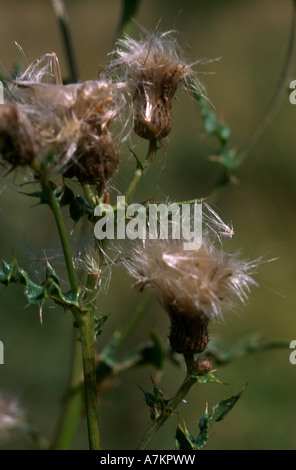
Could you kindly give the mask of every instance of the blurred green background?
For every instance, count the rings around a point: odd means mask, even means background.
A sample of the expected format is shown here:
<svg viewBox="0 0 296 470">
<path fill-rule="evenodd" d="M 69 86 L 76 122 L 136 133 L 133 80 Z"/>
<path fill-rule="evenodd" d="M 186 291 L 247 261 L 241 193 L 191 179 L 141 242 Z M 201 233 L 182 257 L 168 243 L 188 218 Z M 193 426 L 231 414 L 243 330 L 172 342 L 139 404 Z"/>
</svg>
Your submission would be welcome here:
<svg viewBox="0 0 296 470">
<path fill-rule="evenodd" d="M 210 334 L 212 338 L 218 338 L 226 349 L 248 334 L 259 333 L 265 339 L 281 338 L 296 339 L 295 283 L 296 279 L 295 220 L 296 143 L 295 134 L 296 107 L 290 104 L 287 91 L 286 99 L 274 122 L 238 173 L 239 183 L 229 185 L 214 206 L 225 222 L 233 221 L 235 235 L 229 246 L 230 250 L 241 249 L 242 256 L 248 259 L 261 258 L 278 260 L 262 265 L 256 278 L 261 287 L 253 289 L 249 304 L 238 312 L 226 315 L 223 323 L 211 325 Z M 197 66 L 218 115 L 231 127 L 233 146 L 243 145 L 260 120 L 276 87 L 285 58 L 291 20 L 292 2 L 288 0 L 230 0 L 220 1 L 142 0 L 136 19 L 138 23 L 152 30 L 160 22 L 160 30 L 177 29 L 185 53 L 191 62 L 199 58 L 221 58 L 218 62 Z M 296 449 L 296 366 L 289 363 L 290 349 L 278 349 L 243 357 L 224 367 L 219 367 L 217 374 L 228 386 L 212 384 L 192 389 L 186 403 L 179 407 L 179 420 L 185 421 L 192 435 L 198 435 L 198 421 L 208 401 L 209 406 L 238 391 L 249 381 L 249 386 L 240 401 L 223 422 L 214 424 L 207 449 Z M 42 327 L 36 309 L 26 306 L 20 287 L 0 288 L 0 337 L 5 349 L 5 364 L 0 366 L 0 392 L 18 398 L 30 419 L 46 437 L 50 438 L 55 428 L 60 405 L 67 382 L 71 343 L 73 339 L 72 317 L 52 305 L 45 309 Z M 208 195 L 222 169 L 207 158 L 218 150 L 215 138 L 206 138 L 198 109 L 191 99 L 180 92 L 173 107 L 174 125 L 173 130 L 136 194 L 133 200 L 142 201 L 155 196 L 156 200 L 182 201 Z M 0 213 L 0 257 L 9 261 L 15 252 L 21 266 L 33 273 L 34 280 L 42 278 L 42 263 L 33 262 L 32 256 L 45 248 L 50 255 L 60 250 L 56 230 L 47 208 L 34 206 L 34 202 L 16 191 L 25 189 L 17 186 L 26 176 L 19 173 L 0 180 L 0 207 L 7 219 Z M 47 52 L 55 51 L 60 59 L 63 75 L 68 74 L 60 32 L 49 1 L 0 0 L 0 62 L 9 72 L 16 62 L 23 61 L 13 41 L 21 45 L 29 62 Z M 152 391 L 153 368 L 147 367 L 120 375 L 115 387 L 100 397 L 102 444 L 105 449 L 134 449 L 147 428 L 149 416 L 140 387 Z M 79 76 L 83 80 L 96 78 L 98 72 L 108 61 L 107 54 L 112 50 L 121 11 L 121 0 L 68 0 L 67 6 Z M 108 293 L 99 298 L 98 312 L 111 314 L 97 345 L 98 351 L 115 329 L 123 325 L 141 297 L 132 289 L 132 281 L 119 269 L 114 268 Z M 146 340 L 151 329 L 156 329 L 166 343 L 170 324 L 166 315 L 155 302 L 134 332 L 126 348 Z M 152 441 L 150 449 L 172 449 L 177 420 L 176 416 L 171 418 Z M 120 167 L 115 186 L 120 192 L 126 189 L 134 168 L 134 161 L 127 149 L 123 147 Z M 184 375 L 182 370 L 167 363 L 161 382 L 168 397 L 174 394 Z M 0 443 L 0 448 L 26 449 L 34 448 L 32 441 L 19 432 L 9 441 Z M 87 448 L 86 426 L 83 419 L 74 442 L 76 450 Z M 134 139 L 134 150 L 141 155 L 146 151 L 146 145 Z"/>
</svg>

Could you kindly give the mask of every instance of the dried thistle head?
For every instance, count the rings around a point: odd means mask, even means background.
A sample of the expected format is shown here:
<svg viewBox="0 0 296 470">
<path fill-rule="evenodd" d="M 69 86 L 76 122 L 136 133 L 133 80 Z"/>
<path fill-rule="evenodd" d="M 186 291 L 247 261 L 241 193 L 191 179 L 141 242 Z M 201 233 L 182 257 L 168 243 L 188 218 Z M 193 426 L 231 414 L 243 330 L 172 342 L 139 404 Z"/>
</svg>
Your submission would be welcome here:
<svg viewBox="0 0 296 470">
<path fill-rule="evenodd" d="M 188 91 L 192 85 L 188 84 L 195 82 L 195 87 L 204 95 L 204 90 L 191 65 L 182 58 L 182 54 L 172 31 L 163 33 L 155 32 L 146 34 L 142 39 L 136 40 L 126 35 L 124 39 L 118 40 L 109 69 L 111 73 L 114 69 L 119 71 L 132 89 L 134 96 L 135 115 L 134 120 L 134 131 L 143 138 L 150 140 L 158 140 L 168 135 L 172 127 L 172 101 L 178 86 L 182 84 Z"/>
<path fill-rule="evenodd" d="M 41 78 L 49 76 L 49 65 L 43 65 L 42 72 L 38 71 L 38 63 L 44 63 L 44 59 L 40 58 L 30 65 L 25 73 L 9 85 L 10 97 L 16 107 L 22 107 L 23 111 L 39 139 L 40 146 L 37 158 L 42 161 L 49 154 L 55 153 L 54 169 L 68 178 L 76 177 L 82 182 L 90 183 L 102 182 L 105 188 L 106 182 L 115 174 L 119 161 L 118 151 L 114 132 L 114 128 L 120 118 L 121 112 L 127 102 L 123 84 L 119 83 L 114 84 L 105 77 L 95 80 L 76 84 L 64 85 L 60 83 L 43 83 Z"/>
<path fill-rule="evenodd" d="M 14 166 L 31 164 L 40 147 L 38 137 L 33 127 L 23 111 L 22 108 L 8 102 L 4 102 L 0 107 L 0 152 L 4 160 L 5 160 Z"/>
<path fill-rule="evenodd" d="M 119 156 L 117 147 L 112 137 L 107 134 L 106 135 L 102 135 L 96 140 L 91 139 L 88 135 L 83 136 L 77 144 L 76 150 L 68 164 L 68 168 L 65 168 L 62 175 L 67 178 L 71 178 L 76 177 L 81 183 L 85 182 L 89 184 L 94 184 L 100 181 L 105 186 L 114 175 L 117 169 L 119 162 Z"/>
<path fill-rule="evenodd" d="M 60 154 L 60 160 L 64 176 L 69 178 L 76 177 L 82 182 L 93 183 L 100 181 L 105 184 L 115 175 L 119 162 L 119 156 L 117 143 L 113 131 L 113 126 L 119 118 L 120 111 L 125 104 L 125 99 L 119 88 L 107 80 L 85 82 L 76 87 L 74 99 L 71 106 L 71 116 L 59 124 L 56 136 L 56 142 L 64 149 Z"/>
<path fill-rule="evenodd" d="M 216 237 L 224 237 L 224 233 L 212 232 L 206 229 L 203 233 L 203 241 L 201 247 L 197 250 L 184 250 L 184 240 L 159 240 L 145 240 L 133 247 L 129 257 L 124 260 L 124 265 L 136 280 L 136 285 L 140 290 L 149 289 L 155 293 L 169 315 L 171 321 L 170 344 L 176 352 L 188 355 L 201 352 L 206 348 L 208 340 L 207 330 L 209 321 L 221 319 L 223 310 L 233 308 L 235 298 L 242 302 L 246 301 L 251 286 L 256 284 L 251 275 L 255 270 L 257 263 L 248 263 L 240 260 L 235 253 L 226 253 Z M 217 230 L 220 225 L 213 220 Z"/>
</svg>

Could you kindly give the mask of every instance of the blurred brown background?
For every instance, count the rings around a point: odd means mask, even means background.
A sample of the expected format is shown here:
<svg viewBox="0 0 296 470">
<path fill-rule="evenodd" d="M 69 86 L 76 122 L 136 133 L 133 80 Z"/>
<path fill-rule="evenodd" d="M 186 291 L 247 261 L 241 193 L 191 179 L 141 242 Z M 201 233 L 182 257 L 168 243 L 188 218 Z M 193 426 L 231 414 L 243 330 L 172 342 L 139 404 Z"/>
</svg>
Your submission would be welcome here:
<svg viewBox="0 0 296 470">
<path fill-rule="evenodd" d="M 257 332 L 266 339 L 279 338 L 296 339 L 295 296 L 296 265 L 295 248 L 295 179 L 296 175 L 295 134 L 296 107 L 290 104 L 287 95 L 278 116 L 238 173 L 239 183 L 228 186 L 215 207 L 225 222 L 232 221 L 236 233 L 228 249 L 240 249 L 244 258 L 278 259 L 261 267 L 256 278 L 261 287 L 253 290 L 249 304 L 239 312 L 226 315 L 224 323 L 211 325 L 211 338 L 219 338 L 226 349 L 241 338 Z M 276 87 L 285 58 L 291 20 L 292 2 L 288 0 L 232 0 L 220 1 L 142 0 L 136 21 L 151 30 L 160 22 L 160 30 L 175 29 L 180 32 L 180 40 L 190 62 L 202 57 L 222 59 L 211 64 L 199 66 L 201 77 L 218 114 L 231 127 L 233 146 L 243 145 L 260 120 Z M 218 370 L 217 374 L 228 386 L 212 385 L 194 388 L 179 409 L 179 420 L 185 419 L 188 428 L 193 435 L 198 435 L 198 421 L 208 401 L 209 406 L 238 391 L 248 381 L 249 386 L 240 401 L 223 422 L 213 425 L 208 449 L 296 449 L 296 404 L 295 399 L 296 367 L 289 363 L 290 349 L 282 349 L 246 356 Z M 0 391 L 19 398 L 32 422 L 49 438 L 54 430 L 60 401 L 66 384 L 72 335 L 72 317 L 56 308 L 48 307 L 44 313 L 44 325 L 40 326 L 37 309 L 26 308 L 20 287 L 0 288 L 0 337 L 5 349 L 5 364 L 0 366 Z M 207 159 L 218 149 L 215 139 L 205 137 L 198 109 L 190 98 L 180 92 L 174 106 L 174 127 L 166 144 L 166 157 L 162 151 L 134 198 L 139 202 L 155 196 L 156 200 L 182 201 L 208 195 L 220 172 L 220 167 Z M 68 72 L 59 30 L 49 1 L 0 0 L 0 62 L 9 72 L 18 61 L 24 63 L 13 41 L 21 45 L 29 62 L 47 52 L 55 51 L 60 59 L 63 75 L 67 76 Z M 19 174 L 16 178 L 1 178 L 0 207 L 7 219 L 0 214 L 0 256 L 8 261 L 16 254 L 20 264 L 28 270 L 35 270 L 35 280 L 41 275 L 25 248 L 35 253 L 46 247 L 47 253 L 53 254 L 57 245 L 57 235 L 47 209 L 33 206 L 34 201 L 17 193 L 14 183 L 22 180 Z M 79 75 L 82 80 L 96 78 L 99 69 L 108 62 L 107 54 L 112 51 L 121 9 L 121 0 L 68 0 L 67 6 Z M 155 371 L 147 367 L 121 375 L 118 385 L 100 399 L 102 442 L 104 449 L 134 449 L 147 428 L 149 417 L 139 385 L 146 390 L 152 390 L 150 377 Z M 132 290 L 132 283 L 122 271 L 114 269 L 108 294 L 102 296 L 98 306 L 99 313 L 110 313 L 110 317 L 99 340 L 98 347 L 106 342 L 112 331 L 123 324 L 141 297 Z M 169 324 L 165 313 L 155 303 L 131 337 L 129 346 L 145 341 L 154 327 L 166 342 Z M 150 444 L 152 449 L 171 449 L 178 417 L 172 417 Z M 116 188 L 124 192 L 133 171 L 134 162 L 127 149 L 123 149 Z M 168 397 L 172 396 L 185 372 L 168 364 L 164 371 L 162 383 Z M 11 441 L 0 444 L 0 448 L 35 448 L 30 440 L 19 433 Z M 87 448 L 85 421 L 82 422 L 75 440 L 75 449 Z M 141 156 L 146 147 L 135 139 L 135 149 Z"/>
</svg>

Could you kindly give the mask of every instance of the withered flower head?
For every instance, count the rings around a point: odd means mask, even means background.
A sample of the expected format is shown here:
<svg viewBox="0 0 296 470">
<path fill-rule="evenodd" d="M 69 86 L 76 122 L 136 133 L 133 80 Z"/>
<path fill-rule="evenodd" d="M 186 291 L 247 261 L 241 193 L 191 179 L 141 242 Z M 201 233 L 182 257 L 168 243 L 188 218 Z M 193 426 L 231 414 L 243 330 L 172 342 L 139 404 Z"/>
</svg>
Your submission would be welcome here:
<svg viewBox="0 0 296 470">
<path fill-rule="evenodd" d="M 132 247 L 130 255 L 124 261 L 124 265 L 136 280 L 136 285 L 140 290 L 149 289 L 155 293 L 168 313 L 171 321 L 170 344 L 176 352 L 188 355 L 201 352 L 206 348 L 208 340 L 207 328 L 210 320 L 217 320 L 223 317 L 222 311 L 233 307 L 235 298 L 242 302 L 246 301 L 251 286 L 256 284 L 251 275 L 255 270 L 257 262 L 250 263 L 241 261 L 235 253 L 225 253 L 219 240 L 224 236 L 224 232 L 216 233 L 210 230 L 204 230 L 202 246 L 197 250 L 184 250 L 183 241 L 171 239 L 165 240 L 145 240 Z"/>
<path fill-rule="evenodd" d="M 114 126 L 120 118 L 121 112 L 127 102 L 123 84 L 119 83 L 114 84 L 108 79 L 103 77 L 98 80 L 88 81 L 82 83 L 66 85 L 59 83 L 42 83 L 42 76 L 48 77 L 53 65 L 44 65 L 41 73 L 37 66 L 39 62 L 43 64 L 45 59 L 40 58 L 32 63 L 24 74 L 9 85 L 10 97 L 16 107 L 21 107 L 27 119 L 31 124 L 34 132 L 40 142 L 40 147 L 36 158 L 42 161 L 49 154 L 55 154 L 54 169 L 69 178 L 76 177 L 82 182 L 93 183 L 100 181 L 105 186 L 106 182 L 115 174 L 119 161 L 118 150 L 114 135 Z M 45 56 L 52 58 L 51 54 Z"/>
<path fill-rule="evenodd" d="M 78 85 L 75 91 L 75 98 L 71 107 L 71 117 L 63 122 L 59 128 L 56 137 L 56 141 L 62 143 L 62 147 L 65 147 L 61 160 L 63 164 L 65 177 L 71 177 L 75 176 L 82 182 L 94 183 L 100 181 L 105 183 L 111 179 L 116 172 L 119 162 L 119 157 L 117 144 L 114 135 L 114 125 L 120 118 L 120 112 L 125 104 L 125 99 L 118 86 L 106 80 L 99 81 L 91 81 Z M 69 139 L 69 136 L 74 130 L 74 138 Z"/>
<path fill-rule="evenodd" d="M 38 138 L 29 120 L 23 111 L 21 106 L 19 107 L 14 104 L 7 102 L 0 105 L 0 152 L 4 160 L 5 160 L 14 166 L 29 164 L 34 158 L 39 149 L 39 143 Z"/>
<path fill-rule="evenodd" d="M 134 127 L 136 133 L 143 138 L 150 140 L 154 139 L 158 140 L 168 135 L 172 127 L 172 101 L 178 86 L 182 84 L 188 91 L 194 82 L 200 93 L 204 95 L 204 90 L 193 69 L 191 64 L 187 63 L 183 58 L 172 31 L 163 33 L 155 32 L 146 34 L 143 38 L 136 40 L 126 35 L 124 39 L 119 40 L 113 54 L 113 58 L 109 67 L 110 73 L 114 70 L 120 72 L 133 91 L 135 108 Z"/>
</svg>

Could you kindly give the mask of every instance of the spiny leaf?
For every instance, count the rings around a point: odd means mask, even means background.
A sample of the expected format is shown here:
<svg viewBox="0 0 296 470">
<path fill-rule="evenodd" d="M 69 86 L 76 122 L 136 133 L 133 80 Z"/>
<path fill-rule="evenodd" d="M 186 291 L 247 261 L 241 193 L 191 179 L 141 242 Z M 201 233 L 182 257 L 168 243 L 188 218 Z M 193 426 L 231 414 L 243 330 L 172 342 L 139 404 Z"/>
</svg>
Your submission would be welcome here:
<svg viewBox="0 0 296 470">
<path fill-rule="evenodd" d="M 139 345 L 137 348 L 131 351 L 123 358 L 123 362 L 129 362 L 135 366 L 139 366 L 143 365 L 150 364 L 154 365 L 158 370 L 162 370 L 165 357 L 165 351 L 162 343 L 159 337 L 154 331 L 150 333 L 151 342 L 144 344 Z"/>
<path fill-rule="evenodd" d="M 63 207 L 69 205 L 74 202 L 75 196 L 75 195 L 73 191 L 66 185 L 65 184 L 60 192 L 58 199 L 59 199 L 60 206 Z"/>
<path fill-rule="evenodd" d="M 100 354 L 98 366 L 96 371 L 98 383 L 100 382 L 109 375 L 113 373 L 117 374 L 124 370 L 129 370 L 135 367 L 142 366 L 148 364 L 152 364 L 159 370 L 162 368 L 165 354 L 162 344 L 156 334 L 151 333 L 152 342 L 141 346 L 125 355 L 121 360 L 117 360 L 118 351 L 121 344 L 121 331 L 116 331 L 108 344 Z"/>
<path fill-rule="evenodd" d="M 86 214 L 89 215 L 93 215 L 92 209 L 91 208 L 83 198 L 79 195 L 77 195 L 72 202 L 69 207 L 70 215 L 74 222 L 77 222 L 82 216 Z"/>
<path fill-rule="evenodd" d="M 58 276 L 48 262 L 46 268 L 46 281 L 41 285 L 34 283 L 23 269 L 19 267 L 15 258 L 10 264 L 2 260 L 2 268 L 0 268 L 0 282 L 7 286 L 14 282 L 25 286 L 24 293 L 30 305 L 38 305 L 40 314 L 42 314 L 42 309 L 47 298 L 51 298 L 57 303 L 61 305 L 66 309 L 75 308 L 79 307 L 78 302 L 78 294 L 73 296 L 72 292 L 67 293 L 63 293 L 60 288 Z"/>
<path fill-rule="evenodd" d="M 25 195 L 29 197 L 33 197 L 34 198 L 39 199 L 39 204 L 48 204 L 48 200 L 46 195 L 44 191 L 35 191 L 30 193 L 21 191 L 17 191 L 20 193 Z"/>
<path fill-rule="evenodd" d="M 239 357 L 249 354 L 275 348 L 289 348 L 290 340 L 262 340 L 261 337 L 255 334 L 241 340 L 235 345 L 226 351 L 221 350 L 221 345 L 217 342 L 212 342 L 207 349 L 204 354 L 208 357 L 212 359 L 218 364 L 226 364 Z"/>
<path fill-rule="evenodd" d="M 233 149 L 224 149 L 220 154 L 217 160 L 223 165 L 225 169 L 233 173 L 238 169 L 240 165 L 240 161 L 238 157 L 237 152 Z"/>
<path fill-rule="evenodd" d="M 55 271 L 47 260 L 46 271 L 46 281 L 42 284 L 46 296 L 51 298 L 57 303 L 61 305 L 66 309 L 69 309 L 75 307 L 79 307 L 78 303 L 79 301 L 79 292 L 75 293 L 75 294 L 71 291 L 64 293 L 61 291 L 59 279 Z"/>
<path fill-rule="evenodd" d="M 230 411 L 234 406 L 246 388 L 247 383 L 240 392 L 231 396 L 231 397 L 224 399 L 219 403 L 213 406 L 212 411 L 209 415 L 207 409 L 201 418 L 199 423 L 200 433 L 196 441 L 197 448 L 203 448 L 206 444 L 209 437 L 209 431 L 212 425 L 216 422 L 223 420 Z"/>
<path fill-rule="evenodd" d="M 247 383 L 240 392 L 231 396 L 231 397 L 224 399 L 217 404 L 213 406 L 212 410 L 209 414 L 207 407 L 199 422 L 200 433 L 196 439 L 190 434 L 186 427 L 184 422 L 184 429 L 179 423 L 176 431 L 175 440 L 177 450 L 199 450 L 203 448 L 206 444 L 209 438 L 210 429 L 213 424 L 220 421 L 224 419 L 234 406 L 238 400 L 241 396 L 247 385 Z"/>
<path fill-rule="evenodd" d="M 189 450 L 195 450 L 197 449 L 195 440 L 193 436 L 188 432 L 187 428 L 183 429 L 179 422 L 176 432 L 175 439 L 176 450 L 182 450 L 180 451 Z"/>
<path fill-rule="evenodd" d="M 202 385 L 205 385 L 209 383 L 213 383 L 224 384 L 224 382 L 223 382 L 215 376 L 213 372 L 208 372 L 203 375 L 198 374 L 197 382 Z"/>
<path fill-rule="evenodd" d="M 80 218 L 84 215 L 92 215 L 92 209 L 82 196 L 73 194 L 75 193 L 66 185 L 61 186 L 63 187 L 56 188 L 54 185 L 54 192 L 56 199 L 61 207 L 69 206 L 69 210 L 70 216 L 74 222 L 78 222 Z M 30 193 L 23 193 L 30 197 L 33 197 L 39 199 L 39 204 L 48 204 L 48 199 L 45 191 L 41 190 Z"/>
<path fill-rule="evenodd" d="M 106 321 L 108 319 L 109 315 L 105 314 L 106 315 L 102 315 L 99 317 L 94 317 L 94 332 L 95 340 L 97 336 L 101 334 L 103 325 Z"/>
<path fill-rule="evenodd" d="M 21 284 L 25 286 L 24 292 L 30 305 L 37 305 L 41 311 L 46 297 L 44 292 L 43 287 L 36 284 L 30 279 L 28 275 L 23 269 L 18 266 L 16 259 L 14 259 L 10 264 L 2 260 L 2 268 L 0 268 L 0 282 L 7 286 L 13 283 L 17 283 Z"/>
<path fill-rule="evenodd" d="M 150 410 L 150 417 L 151 421 L 153 421 L 157 420 L 167 406 L 169 401 L 164 398 L 162 389 L 154 384 L 154 393 L 146 392 L 142 390 L 144 394 L 146 404 Z"/>
<path fill-rule="evenodd" d="M 78 222 L 79 219 L 85 214 L 92 215 L 92 209 L 82 196 L 78 195 L 75 195 L 73 191 L 65 184 L 56 196 L 58 200 L 61 207 L 69 205 L 69 210 L 70 216 L 74 222 Z"/>
<path fill-rule="evenodd" d="M 231 132 L 229 128 L 226 123 L 219 121 L 217 114 L 210 106 L 207 100 L 200 95 L 195 94 L 195 97 L 199 104 L 203 121 L 203 123 L 205 130 L 208 135 L 213 135 L 217 137 L 219 141 L 221 146 L 224 148 L 229 141 L 231 136 Z"/>
<path fill-rule="evenodd" d="M 234 174 L 242 163 L 239 155 L 235 149 L 231 147 L 230 141 L 231 137 L 231 133 L 230 129 L 226 123 L 219 120 L 217 113 L 210 107 L 210 103 L 202 96 L 197 92 L 193 92 L 193 95 L 199 105 L 205 131 L 209 136 L 215 136 L 219 142 L 219 148 L 215 156 L 210 157 L 211 160 L 219 162 L 224 168 L 225 172 L 230 172 L 230 174 Z M 229 174 L 227 177 L 227 181 L 229 180 Z M 226 178 L 224 174 L 222 178 Z"/>
</svg>

